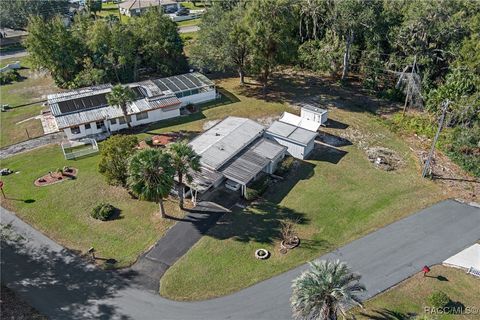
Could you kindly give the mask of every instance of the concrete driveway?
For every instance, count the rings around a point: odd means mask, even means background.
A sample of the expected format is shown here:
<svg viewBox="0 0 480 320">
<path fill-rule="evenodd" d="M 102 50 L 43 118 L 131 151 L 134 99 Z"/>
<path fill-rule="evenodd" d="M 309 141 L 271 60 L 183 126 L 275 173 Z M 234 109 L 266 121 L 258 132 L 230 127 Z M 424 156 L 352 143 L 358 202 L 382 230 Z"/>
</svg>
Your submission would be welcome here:
<svg viewBox="0 0 480 320">
<path fill-rule="evenodd" d="M 228 296 L 200 302 L 178 302 L 167 300 L 132 284 L 127 273 L 121 277 L 116 273 L 104 272 L 87 265 L 32 228 L 2 210 L 2 224 L 12 221 L 12 234 L 26 234 L 27 240 L 2 241 L 2 280 L 33 306 L 52 319 L 82 319 L 86 318 L 111 319 L 291 319 L 289 303 L 291 281 L 308 266 L 304 265 L 280 275 Z M 325 259 L 339 259 L 347 262 L 353 270 L 362 274 L 362 280 L 368 290 L 362 298 L 367 299 L 420 271 L 422 266 L 437 264 L 475 242 L 480 238 L 480 209 L 450 200 L 437 204 L 350 243 L 320 258 Z"/>
</svg>

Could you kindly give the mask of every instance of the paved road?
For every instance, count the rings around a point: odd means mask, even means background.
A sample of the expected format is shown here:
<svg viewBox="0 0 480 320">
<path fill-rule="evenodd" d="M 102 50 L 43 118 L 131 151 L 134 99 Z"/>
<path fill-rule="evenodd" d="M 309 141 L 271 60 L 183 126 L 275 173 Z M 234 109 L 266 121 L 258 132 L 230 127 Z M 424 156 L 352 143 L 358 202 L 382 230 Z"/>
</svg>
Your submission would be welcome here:
<svg viewBox="0 0 480 320">
<path fill-rule="evenodd" d="M 194 245 L 198 242 L 201 238 L 218 220 L 223 214 L 229 212 L 230 210 L 239 199 L 239 193 L 230 192 L 227 190 L 219 189 L 211 195 L 210 201 L 201 201 L 182 219 L 178 219 L 178 222 L 156 243 L 154 247 L 140 257 L 136 263 L 130 269 L 136 273 L 135 282 L 145 289 L 158 292 L 160 279 L 166 271 Z"/>
<path fill-rule="evenodd" d="M 103 272 L 85 264 L 27 225 L 11 217 L 8 212 L 2 211 L 2 224 L 12 220 L 15 233 L 26 233 L 30 241 L 7 241 L 2 243 L 2 280 L 37 309 L 53 319 L 82 319 L 86 318 L 111 319 L 291 319 L 289 301 L 291 281 L 307 266 L 302 266 L 228 296 L 205 301 L 184 303 L 169 301 L 131 284 L 127 275 L 120 277 L 114 273 Z M 347 262 L 353 270 L 363 275 L 362 281 L 368 289 L 363 298 L 369 298 L 419 271 L 423 265 L 437 264 L 475 242 L 480 238 L 480 209 L 449 200 L 437 204 L 370 234 L 320 258 L 323 259 L 340 259 Z M 36 243 L 41 243 L 45 249 L 40 250 Z"/>
</svg>

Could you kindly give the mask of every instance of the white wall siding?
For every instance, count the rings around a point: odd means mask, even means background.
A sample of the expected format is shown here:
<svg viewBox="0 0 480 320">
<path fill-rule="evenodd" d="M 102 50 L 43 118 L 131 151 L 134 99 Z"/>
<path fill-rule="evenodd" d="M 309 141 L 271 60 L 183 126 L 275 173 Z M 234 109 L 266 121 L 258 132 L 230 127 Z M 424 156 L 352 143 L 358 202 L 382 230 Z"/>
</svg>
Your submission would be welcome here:
<svg viewBox="0 0 480 320">
<path fill-rule="evenodd" d="M 63 129 L 68 138 L 73 140 L 83 138 L 87 136 L 93 135 L 108 131 L 112 132 L 116 132 L 120 130 L 128 128 L 128 126 L 126 123 L 120 124 L 120 118 L 116 118 L 116 123 L 112 124 L 111 119 L 104 121 L 105 126 L 105 130 L 97 129 L 95 121 L 90 124 L 91 128 L 90 129 L 86 129 L 84 124 L 79 125 L 80 130 L 80 134 L 72 134 L 71 128 L 67 128 Z M 148 111 L 148 118 L 140 120 L 137 120 L 137 114 L 130 115 L 130 122 L 131 126 L 137 126 L 141 125 L 155 122 L 171 118 L 180 116 L 180 108 L 167 108 L 163 109 L 159 109 Z"/>
<path fill-rule="evenodd" d="M 295 143 L 289 140 L 283 139 L 283 138 L 271 135 L 267 132 L 266 137 L 270 139 L 275 141 L 281 145 L 287 147 L 287 154 L 299 159 L 305 159 L 308 155 L 313 149 L 314 145 L 314 140 L 312 140 L 305 146 Z"/>
<path fill-rule="evenodd" d="M 214 89 L 211 91 L 203 92 L 184 97 L 179 97 L 178 99 L 182 102 L 181 106 L 185 106 L 189 104 L 197 104 L 211 101 L 216 99 L 216 90 Z"/>
<path fill-rule="evenodd" d="M 318 122 L 323 125 L 327 120 L 328 118 L 328 112 L 320 113 L 315 112 L 302 108 L 301 111 L 301 117 L 312 121 Z"/>
</svg>

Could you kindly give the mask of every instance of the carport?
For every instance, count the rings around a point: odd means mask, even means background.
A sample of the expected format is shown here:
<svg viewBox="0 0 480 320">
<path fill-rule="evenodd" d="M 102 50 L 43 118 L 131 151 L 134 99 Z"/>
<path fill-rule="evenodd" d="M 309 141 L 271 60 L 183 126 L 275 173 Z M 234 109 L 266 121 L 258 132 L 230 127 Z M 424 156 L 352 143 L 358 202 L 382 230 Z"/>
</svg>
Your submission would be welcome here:
<svg viewBox="0 0 480 320">
<path fill-rule="evenodd" d="M 241 153 L 226 164 L 219 170 L 223 175 L 226 178 L 240 184 L 242 197 L 245 195 L 247 184 L 256 179 L 261 172 L 264 172 L 269 174 L 276 170 L 276 166 L 280 159 L 284 157 L 286 148 L 276 143 L 263 138 L 262 138 L 247 148 Z"/>
</svg>

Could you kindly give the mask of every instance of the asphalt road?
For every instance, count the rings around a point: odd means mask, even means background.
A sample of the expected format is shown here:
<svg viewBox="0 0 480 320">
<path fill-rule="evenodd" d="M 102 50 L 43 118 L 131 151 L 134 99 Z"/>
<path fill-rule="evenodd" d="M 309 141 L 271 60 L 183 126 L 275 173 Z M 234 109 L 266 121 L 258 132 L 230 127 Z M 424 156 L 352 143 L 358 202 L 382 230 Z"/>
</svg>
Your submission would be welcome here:
<svg viewBox="0 0 480 320">
<path fill-rule="evenodd" d="M 82 319 L 86 318 L 111 319 L 291 319 L 289 303 L 291 281 L 307 266 L 302 266 L 228 296 L 200 302 L 176 302 L 167 300 L 131 284 L 127 274 L 120 277 L 114 273 L 103 272 L 83 263 L 37 231 L 2 210 L 2 224 L 12 221 L 12 234 L 26 234 L 26 240 L 14 240 L 2 242 L 2 280 L 36 308 L 53 319 Z M 423 265 L 437 264 L 477 241 L 480 236 L 480 209 L 450 200 L 437 204 L 370 234 L 320 258 L 339 259 L 348 263 L 354 271 L 362 274 L 362 281 L 368 290 L 362 298 L 367 299 L 420 271 Z"/>
</svg>

